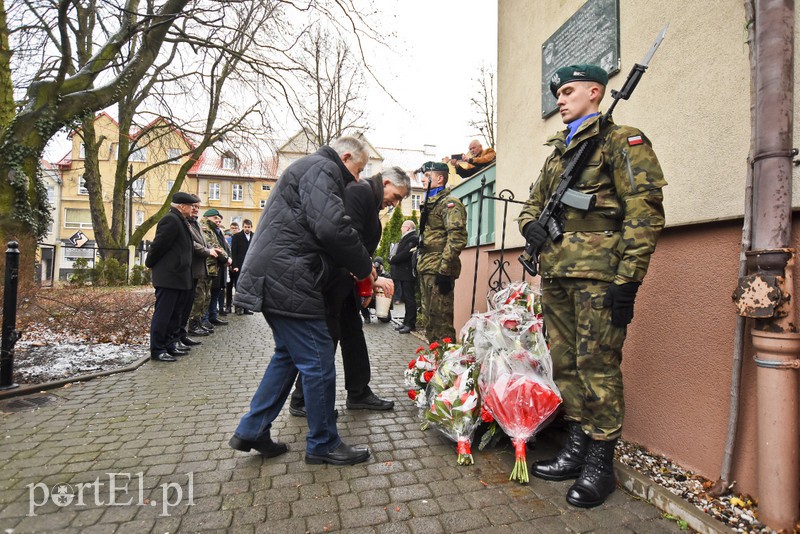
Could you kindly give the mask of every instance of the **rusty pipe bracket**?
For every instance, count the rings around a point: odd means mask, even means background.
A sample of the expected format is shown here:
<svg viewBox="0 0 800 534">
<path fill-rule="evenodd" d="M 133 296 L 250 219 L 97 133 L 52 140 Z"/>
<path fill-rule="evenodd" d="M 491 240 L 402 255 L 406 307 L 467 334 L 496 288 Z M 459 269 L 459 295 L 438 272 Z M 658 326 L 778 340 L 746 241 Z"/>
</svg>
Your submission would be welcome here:
<svg viewBox="0 0 800 534">
<path fill-rule="evenodd" d="M 732 296 L 738 315 L 749 318 L 762 319 L 785 317 L 789 314 L 792 288 L 786 282 L 786 273 L 792 270 L 794 262 L 795 249 L 754 250 L 745 252 L 748 274 L 740 278 Z"/>
</svg>

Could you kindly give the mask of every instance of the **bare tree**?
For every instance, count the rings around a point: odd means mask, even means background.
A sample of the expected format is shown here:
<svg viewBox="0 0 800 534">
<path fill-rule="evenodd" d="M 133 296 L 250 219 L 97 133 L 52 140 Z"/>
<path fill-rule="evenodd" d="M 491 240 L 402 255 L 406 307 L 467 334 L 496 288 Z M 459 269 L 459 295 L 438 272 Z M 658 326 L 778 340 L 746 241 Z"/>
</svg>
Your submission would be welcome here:
<svg viewBox="0 0 800 534">
<path fill-rule="evenodd" d="M 0 99 L 0 227 L 0 238 L 26 238 L 29 246 L 46 231 L 49 214 L 44 188 L 38 174 L 41 155 L 48 140 L 59 130 L 81 125 L 90 165 L 95 166 L 90 152 L 100 145 L 89 124 L 95 113 L 118 102 L 121 131 L 110 222 L 102 205 L 102 186 L 97 172 L 88 171 L 92 218 L 98 241 L 112 245 L 123 243 L 125 189 L 136 179 L 125 172 L 127 155 L 158 136 L 140 133 L 130 140 L 131 133 L 148 113 L 168 117 L 194 140 L 193 148 L 180 172 L 183 177 L 205 148 L 228 134 L 251 135 L 273 122 L 269 106 L 276 101 L 297 102 L 294 74 L 301 69 L 290 53 L 306 25 L 297 30 L 293 23 L 313 12 L 338 33 L 353 36 L 363 62 L 362 38 L 374 35 L 353 0 L 251 0 L 233 3 L 213 0 L 152 0 L 141 6 L 139 0 L 106 3 L 93 0 L 83 2 L 36 0 L 12 0 L 7 18 L 4 0 L 0 0 L 0 85 L 4 98 Z M 136 242 L 167 208 L 166 201 L 160 212 L 140 226 L 130 241 Z M 348 94 L 344 80 L 339 80 L 337 99 L 340 103 Z M 18 104 L 8 99 L 10 88 L 17 91 Z M 182 179 L 176 181 L 173 190 L 179 189 Z"/>
<path fill-rule="evenodd" d="M 495 71 L 485 66 L 481 66 L 478 77 L 473 80 L 477 88 L 475 97 L 471 98 L 471 102 L 478 118 L 470 121 L 469 125 L 477 129 L 489 147 L 495 147 L 496 111 L 496 103 L 495 94 L 496 90 L 495 75 Z"/>
<path fill-rule="evenodd" d="M 310 88 L 298 94 L 299 100 L 296 104 L 297 112 L 296 116 L 309 143 L 313 146 L 321 146 L 346 133 L 354 131 L 364 131 L 368 128 L 363 109 L 359 104 L 366 83 L 360 69 L 362 63 L 353 55 L 349 43 L 316 25 L 304 38 L 301 52 L 295 60 L 299 70 L 300 87 Z"/>
<path fill-rule="evenodd" d="M 31 0 L 13 1 L 9 13 L 5 8 L 5 0 L 0 0 L 0 40 L 3 53 L 0 62 L 0 87 L 7 96 L 9 88 L 19 88 L 19 102 L 0 101 L 0 214 L 0 237 L 4 241 L 14 238 L 21 241 L 22 259 L 32 262 L 34 240 L 46 232 L 49 215 L 46 193 L 39 175 L 41 155 L 47 142 L 60 129 L 87 115 L 111 105 L 144 76 L 155 61 L 163 43 L 176 21 L 191 14 L 188 0 L 167 0 L 140 5 L 138 0 L 128 0 L 120 7 L 113 6 L 117 15 L 97 18 L 109 37 L 98 46 L 90 48 L 88 60 L 79 65 L 76 56 L 93 44 L 96 33 L 91 25 L 78 40 L 71 40 L 70 27 L 84 19 L 86 11 L 107 9 L 107 4 L 95 5 L 93 0 L 83 3 L 60 0 L 56 3 Z M 128 54 L 132 42 L 139 42 L 135 55 Z M 22 82 L 16 85 L 12 73 Z M 124 64 L 115 73 L 110 69 Z"/>
</svg>

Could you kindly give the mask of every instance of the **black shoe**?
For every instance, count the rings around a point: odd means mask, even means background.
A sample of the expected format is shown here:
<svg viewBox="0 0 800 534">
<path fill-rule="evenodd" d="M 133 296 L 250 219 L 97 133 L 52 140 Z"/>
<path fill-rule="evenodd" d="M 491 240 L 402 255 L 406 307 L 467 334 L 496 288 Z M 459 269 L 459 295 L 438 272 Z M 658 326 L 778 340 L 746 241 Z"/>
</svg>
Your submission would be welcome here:
<svg viewBox="0 0 800 534">
<path fill-rule="evenodd" d="M 288 448 L 286 444 L 273 441 L 269 439 L 262 441 L 253 441 L 245 440 L 234 435 L 229 441 L 229 445 L 234 449 L 244 452 L 248 452 L 253 449 L 259 452 L 263 457 L 268 458 L 278 456 L 287 452 Z"/>
<path fill-rule="evenodd" d="M 217 318 L 215 319 L 210 319 L 209 321 L 212 325 L 216 326 L 229 325 L 228 321 Z"/>
<path fill-rule="evenodd" d="M 397 331 L 399 332 L 397 333 L 403 334 L 407 334 L 411 332 L 415 331 L 415 328 L 405 325 Z"/>
<path fill-rule="evenodd" d="M 191 351 L 191 347 L 186 345 L 180 341 L 180 340 L 176 342 L 175 347 L 180 350 L 184 351 L 189 352 Z"/>
<path fill-rule="evenodd" d="M 214 333 L 214 325 L 210 323 L 210 322 L 206 320 L 201 323 L 201 327 L 203 328 L 210 333 Z"/>
<path fill-rule="evenodd" d="M 190 353 L 187 351 L 182 350 L 176 347 L 170 347 L 168 348 L 167 349 L 167 353 L 171 356 L 184 356 Z"/>
<path fill-rule="evenodd" d="M 200 345 L 202 342 L 195 340 L 192 339 L 188 337 L 182 337 L 180 341 L 184 345 L 190 347 Z"/>
<path fill-rule="evenodd" d="M 617 440 L 607 441 L 590 440 L 586 455 L 586 462 L 579 477 L 567 492 L 566 499 L 572 505 L 583 508 L 591 508 L 601 505 L 616 488 L 616 481 L 613 463 L 614 451 Z"/>
<path fill-rule="evenodd" d="M 305 460 L 305 464 L 321 464 L 326 463 L 334 465 L 352 465 L 366 461 L 370 456 L 370 451 L 366 448 L 357 448 L 349 446 L 342 442 L 336 449 L 326 454 L 316 454 L 306 453 Z"/>
<path fill-rule="evenodd" d="M 188 333 L 191 335 L 199 337 L 205 337 L 210 335 L 208 331 L 199 325 L 189 328 Z"/>
<path fill-rule="evenodd" d="M 370 324 L 371 322 L 371 316 L 367 315 L 363 315 L 365 316 L 362 316 L 365 324 Z"/>
<path fill-rule="evenodd" d="M 246 315 L 254 315 L 254 312 L 251 311 L 247 309 L 244 309 L 243 312 Z"/>
<path fill-rule="evenodd" d="M 227 306 L 224 308 L 224 312 L 225 310 L 226 314 L 228 314 L 232 313 L 232 308 L 231 306 Z"/>
<path fill-rule="evenodd" d="M 553 459 L 535 462 L 530 469 L 531 475 L 545 480 L 558 481 L 579 478 L 585 462 L 586 452 L 590 439 L 582 430 L 580 423 L 576 422 L 569 422 L 569 433 L 567 442 L 562 450 L 561 449 Z"/>
<path fill-rule="evenodd" d="M 174 362 L 178 361 L 172 356 L 166 353 L 161 353 L 157 354 L 152 354 L 151 356 L 151 360 L 157 361 L 168 362 Z"/>
<path fill-rule="evenodd" d="M 357 410 L 362 409 L 384 411 L 393 409 L 394 405 L 394 401 L 382 400 L 373 393 L 371 392 L 367 395 L 357 400 L 351 400 L 349 397 L 346 402 L 346 408 L 353 410 Z"/>
<path fill-rule="evenodd" d="M 242 308 L 236 308 L 235 314 L 238 316 L 240 316 L 244 314 Z"/>
<path fill-rule="evenodd" d="M 227 316 L 228 314 L 228 312 L 224 310 L 219 310 L 218 313 L 219 316 Z"/>
<path fill-rule="evenodd" d="M 407 326 L 401 323 L 400 325 L 395 326 L 394 330 L 398 331 L 406 327 L 404 326 Z"/>
<path fill-rule="evenodd" d="M 292 416 L 299 417 L 307 417 L 307 414 L 305 406 L 296 407 L 290 404 L 289 408 L 289 412 Z M 339 419 L 338 418 L 339 414 L 338 409 L 335 409 L 334 412 L 335 418 Z"/>
</svg>

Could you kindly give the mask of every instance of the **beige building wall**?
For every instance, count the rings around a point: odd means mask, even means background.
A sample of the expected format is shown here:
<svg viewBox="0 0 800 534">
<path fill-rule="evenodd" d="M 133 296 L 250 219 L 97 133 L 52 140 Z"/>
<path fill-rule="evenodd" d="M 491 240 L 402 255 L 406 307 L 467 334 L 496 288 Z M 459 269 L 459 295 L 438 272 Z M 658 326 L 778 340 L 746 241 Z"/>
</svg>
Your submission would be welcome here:
<svg viewBox="0 0 800 534">
<path fill-rule="evenodd" d="M 626 420 L 623 437 L 641 444 L 710 479 L 719 478 L 727 424 L 733 339 L 736 316 L 730 297 L 736 284 L 750 134 L 750 75 L 743 6 L 740 0 L 716 0 L 707 2 L 620 0 L 621 70 L 609 81 L 609 89 L 620 88 L 633 64 L 640 61 L 661 28 L 670 23 L 667 35 L 631 100 L 618 103 L 614 120 L 641 128 L 652 141 L 670 184 L 664 191 L 667 224 L 639 297 L 625 347 L 623 368 L 626 392 Z M 557 115 L 541 119 L 541 45 L 583 4 L 584 0 L 536 1 L 498 0 L 498 140 L 497 189 L 511 188 L 518 198 L 527 198 L 529 185 L 535 180 L 549 149 L 542 145 L 547 137 L 564 127 Z M 755 369 L 749 344 L 745 347 L 741 408 L 732 479 L 737 481 L 737 490 L 757 496 L 756 459 Z M 456 287 L 456 329 L 468 319 L 475 249 L 468 249 L 462 257 L 465 268 Z M 514 223 L 510 223 L 505 254 L 515 280 L 522 276 L 516 259 L 523 241 Z M 487 246 L 479 255 L 477 287 L 484 288 L 499 252 Z M 800 69 L 795 68 L 795 109 L 800 103 Z M 800 222 L 795 210 L 793 246 L 799 246 Z M 793 190 L 793 207 L 800 207 L 800 187 Z M 482 288 L 477 296 L 478 310 L 486 306 Z M 800 138 L 800 121 L 795 120 L 794 138 Z M 495 227 L 498 236 L 502 225 L 499 209 Z M 800 51 L 800 38 L 795 35 L 795 57 Z M 794 167 L 794 184 L 800 170 Z"/>
</svg>

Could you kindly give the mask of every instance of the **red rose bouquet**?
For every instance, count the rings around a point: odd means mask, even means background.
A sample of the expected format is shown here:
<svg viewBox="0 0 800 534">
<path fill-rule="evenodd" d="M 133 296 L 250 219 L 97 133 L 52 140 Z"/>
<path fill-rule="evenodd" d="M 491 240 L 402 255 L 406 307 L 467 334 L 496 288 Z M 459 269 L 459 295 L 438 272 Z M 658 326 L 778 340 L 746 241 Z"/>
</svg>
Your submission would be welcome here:
<svg viewBox="0 0 800 534">
<path fill-rule="evenodd" d="M 549 374 L 542 374 L 542 367 L 538 366 L 527 351 L 510 352 L 505 350 L 498 350 L 493 352 L 484 359 L 479 381 L 483 405 L 503 430 L 511 439 L 515 449 L 515 464 L 509 479 L 525 483 L 529 481 L 526 458 L 526 442 L 554 412 L 561 402 L 561 397 Z"/>
</svg>

